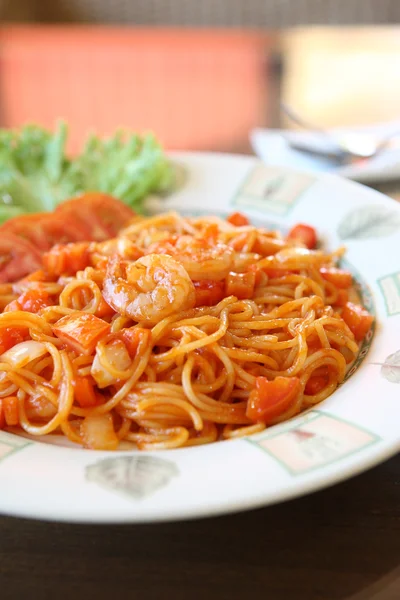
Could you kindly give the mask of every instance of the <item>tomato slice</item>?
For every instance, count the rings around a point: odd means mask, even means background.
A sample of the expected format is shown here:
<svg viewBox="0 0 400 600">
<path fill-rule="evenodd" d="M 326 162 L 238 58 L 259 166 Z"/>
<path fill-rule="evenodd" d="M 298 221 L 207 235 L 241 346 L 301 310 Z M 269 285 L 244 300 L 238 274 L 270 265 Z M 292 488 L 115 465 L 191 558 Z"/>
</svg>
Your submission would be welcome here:
<svg viewBox="0 0 400 600">
<path fill-rule="evenodd" d="M 91 233 L 90 239 L 100 241 L 116 235 L 135 215 L 134 211 L 122 202 L 107 194 L 100 192 L 88 192 L 80 196 L 67 201 L 61 204 L 57 207 L 56 212 L 62 212 L 66 210 L 73 210 L 75 214 L 79 215 L 79 219 L 84 222 L 85 226 L 90 228 Z"/>
<path fill-rule="evenodd" d="M 30 243 L 39 251 L 44 252 L 48 250 L 56 243 L 65 243 L 73 241 L 81 241 L 90 239 L 90 229 L 82 225 L 75 215 L 70 214 L 66 212 L 62 217 L 53 213 L 39 213 L 27 215 L 22 215 L 9 220 L 1 226 L 0 231 L 13 234 Z"/>
<path fill-rule="evenodd" d="M 83 200 L 92 207 L 98 217 L 111 235 L 115 235 L 135 216 L 135 212 L 123 202 L 107 194 L 98 192 L 85 193 Z"/>
<path fill-rule="evenodd" d="M 64 215 L 62 216 L 56 213 L 43 214 L 40 225 L 48 241 L 50 247 L 56 244 L 65 244 L 71 242 L 86 241 L 87 231 L 78 226 L 72 218 L 68 218 Z"/>
<path fill-rule="evenodd" d="M 252 421 L 268 424 L 276 418 L 287 411 L 296 400 L 301 388 L 300 380 L 296 377 L 283 377 L 279 376 L 271 381 L 264 377 L 260 376 L 256 378 L 256 384 L 255 388 L 250 394 L 246 412 L 246 416 Z"/>
<path fill-rule="evenodd" d="M 312 249 L 316 247 L 317 243 L 317 236 L 316 232 L 314 228 L 308 225 L 304 224 L 297 224 L 290 230 L 287 236 L 287 240 L 298 241 L 304 244 L 307 248 Z"/>
<path fill-rule="evenodd" d="M 14 234 L 4 232 L 0 236 L 0 283 L 12 282 L 18 280 L 41 267 L 41 255 L 39 251 L 33 244 Z"/>
<path fill-rule="evenodd" d="M 74 227 L 77 231 L 79 236 L 78 241 L 89 241 L 93 240 L 92 233 L 92 226 L 87 219 L 81 216 L 81 212 L 76 205 L 70 204 L 70 201 L 66 201 L 65 203 L 57 207 L 53 215 Z M 64 209 L 61 211 L 61 206 Z"/>
<path fill-rule="evenodd" d="M 0 228 L 0 233 L 6 232 L 16 235 L 26 241 L 34 244 L 35 248 L 44 251 L 50 248 L 50 244 L 44 231 L 41 225 L 42 219 L 45 213 L 37 213 L 35 214 L 30 214 L 18 216 L 11 219 L 4 223 Z"/>
</svg>

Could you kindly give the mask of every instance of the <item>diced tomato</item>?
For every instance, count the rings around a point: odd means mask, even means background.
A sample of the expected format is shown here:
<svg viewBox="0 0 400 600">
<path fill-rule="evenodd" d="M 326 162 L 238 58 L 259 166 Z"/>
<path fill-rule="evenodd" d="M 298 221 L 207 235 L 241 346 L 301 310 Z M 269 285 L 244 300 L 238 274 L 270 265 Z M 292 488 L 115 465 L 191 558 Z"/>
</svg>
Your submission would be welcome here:
<svg viewBox="0 0 400 600">
<path fill-rule="evenodd" d="M 13 282 L 38 269 L 41 265 L 41 256 L 39 250 L 31 243 L 14 234 L 3 232 L 0 227 L 0 283 Z"/>
<path fill-rule="evenodd" d="M 139 344 L 141 340 L 146 341 L 150 338 L 151 334 L 150 330 L 136 326 L 124 329 L 121 332 L 121 336 L 124 343 L 128 351 L 130 356 L 133 357 L 136 355 Z"/>
<path fill-rule="evenodd" d="M 104 337 L 110 332 L 110 325 L 101 319 L 91 314 L 78 311 L 62 318 L 53 325 L 53 330 L 54 334 L 73 350 L 81 354 L 88 355 L 92 354 L 95 349 L 97 342 Z"/>
<path fill-rule="evenodd" d="M 329 375 L 316 375 L 310 377 L 305 387 L 305 393 L 308 395 L 316 395 L 324 389 L 328 383 L 329 379 Z"/>
<path fill-rule="evenodd" d="M 350 287 L 352 283 L 352 275 L 349 271 L 333 267 L 321 267 L 320 272 L 322 278 L 331 283 L 337 287 L 341 289 L 346 289 Z"/>
<path fill-rule="evenodd" d="M 34 245 L 34 247 L 42 251 L 49 249 L 51 245 L 41 225 L 41 223 L 44 213 L 36 213 L 32 214 L 21 215 L 10 219 L 3 224 L 0 229 L 1 234 L 5 232 L 13 234 Z"/>
<path fill-rule="evenodd" d="M 246 226 L 250 224 L 249 220 L 243 213 L 237 212 L 235 212 L 228 216 L 226 220 L 233 225 L 237 227 Z"/>
<path fill-rule="evenodd" d="M 216 304 L 222 300 L 224 296 L 224 281 L 204 280 L 199 281 L 193 281 L 195 289 L 196 297 L 196 307 L 203 306 L 212 306 Z"/>
<path fill-rule="evenodd" d="M 347 302 L 344 307 L 341 316 L 348 326 L 354 335 L 354 336 L 357 341 L 361 341 L 369 331 L 374 319 L 372 315 L 364 308 L 360 305 L 351 302 Z"/>
<path fill-rule="evenodd" d="M 297 399 L 301 389 L 300 380 L 296 377 L 283 377 L 279 376 L 271 381 L 261 376 L 256 378 L 256 384 L 255 388 L 250 394 L 247 406 L 246 415 L 252 422 L 261 422 L 267 424 L 271 423 L 274 419 L 287 411 Z"/>
<path fill-rule="evenodd" d="M 317 243 L 317 236 L 316 232 L 314 228 L 308 225 L 304 224 L 297 224 L 290 230 L 287 236 L 287 240 L 298 241 L 304 244 L 307 248 L 312 249 L 316 247 Z"/>
<path fill-rule="evenodd" d="M 225 287 L 225 294 L 228 296 L 235 296 L 239 299 L 247 299 L 253 297 L 256 280 L 256 276 L 254 271 L 249 271 L 246 273 L 238 273 L 230 272 L 226 278 Z"/>
<path fill-rule="evenodd" d="M 0 329 L 0 354 L 2 354 L 17 344 L 25 340 L 26 336 L 28 332 L 28 329 L 24 327 L 8 327 Z"/>
<path fill-rule="evenodd" d="M 81 196 L 62 203 L 57 208 L 56 212 L 73 209 L 73 211 L 79 214 L 79 218 L 90 230 L 90 240 L 100 241 L 116 235 L 135 215 L 134 211 L 125 204 L 117 199 L 107 194 L 100 192 L 87 192 Z"/>
<path fill-rule="evenodd" d="M 335 306 L 346 306 L 344 305 L 348 302 L 349 296 L 348 291 L 345 289 L 339 289 L 338 292 L 337 298 L 335 302 Z"/>
<path fill-rule="evenodd" d="M 90 265 L 89 244 L 88 242 L 81 242 L 79 243 L 57 244 L 48 252 L 43 255 L 42 259 L 44 268 L 52 275 L 59 276 L 65 274 L 74 274 Z"/>
<path fill-rule="evenodd" d="M 2 406 L 3 406 L 5 422 L 7 426 L 17 426 L 19 423 L 18 402 L 18 398 L 15 396 L 8 396 L 3 398 L 2 399 Z"/>
<path fill-rule="evenodd" d="M 49 295 L 45 290 L 39 289 L 31 289 L 22 293 L 16 300 L 11 303 L 6 307 L 5 312 L 11 310 L 20 310 L 32 313 L 38 313 L 42 309 L 52 305 Z M 10 308 L 15 302 L 15 307 Z"/>
<path fill-rule="evenodd" d="M 75 399 L 81 407 L 85 408 L 95 406 L 97 403 L 97 399 L 94 388 L 94 383 L 91 377 L 87 376 L 75 376 L 73 381 L 73 385 L 74 389 Z"/>
</svg>

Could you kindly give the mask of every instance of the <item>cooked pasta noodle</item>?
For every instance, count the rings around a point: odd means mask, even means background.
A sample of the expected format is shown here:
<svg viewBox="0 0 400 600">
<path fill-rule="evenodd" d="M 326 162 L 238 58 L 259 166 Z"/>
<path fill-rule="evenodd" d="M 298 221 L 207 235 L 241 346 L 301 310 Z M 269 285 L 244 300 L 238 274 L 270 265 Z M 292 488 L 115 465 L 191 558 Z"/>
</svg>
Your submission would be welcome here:
<svg viewBox="0 0 400 600">
<path fill-rule="evenodd" d="M 0 427 L 18 427 L 34 437 L 58 432 L 90 449 L 116 449 L 121 439 L 136 444 L 139 449 L 163 449 L 197 445 L 257 433 L 324 400 L 342 382 L 373 319 L 352 297 L 352 277 L 337 266 L 344 249 L 331 253 L 308 247 L 301 229 L 284 237 L 275 232 L 252 226 L 242 214 L 225 220 L 215 217 L 185 218 L 173 212 L 149 218 L 136 217 L 115 239 L 103 243 L 55 245 L 43 258 L 43 268 L 14 284 L 0 285 L 0 420 Z"/>
</svg>

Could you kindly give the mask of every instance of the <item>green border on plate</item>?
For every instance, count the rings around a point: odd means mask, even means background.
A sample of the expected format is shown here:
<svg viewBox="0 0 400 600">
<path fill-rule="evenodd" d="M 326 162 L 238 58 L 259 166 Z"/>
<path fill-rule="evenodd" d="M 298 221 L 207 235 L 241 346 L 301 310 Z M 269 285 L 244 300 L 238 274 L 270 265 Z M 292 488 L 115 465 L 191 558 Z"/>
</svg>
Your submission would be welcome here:
<svg viewBox="0 0 400 600">
<path fill-rule="evenodd" d="M 394 316 L 400 314 L 400 310 L 393 312 L 390 311 L 389 305 L 388 301 L 387 296 L 384 290 L 381 282 L 386 279 L 390 279 L 394 280 L 394 284 L 400 297 L 400 271 L 396 271 L 388 274 L 379 278 L 377 282 L 384 300 L 386 311 L 388 317 Z"/>
<path fill-rule="evenodd" d="M 332 464 L 334 464 L 344 459 L 354 455 L 367 448 L 381 441 L 381 437 L 365 428 L 355 424 L 353 422 L 324 411 L 313 409 L 307 413 L 304 413 L 304 416 L 309 415 L 313 415 L 299 423 L 299 420 L 303 415 L 299 415 L 294 419 L 288 423 L 286 427 L 280 428 L 277 432 L 274 426 L 274 431 L 269 433 L 268 429 L 261 433 L 254 436 L 243 438 L 243 441 L 248 443 L 256 447 L 261 451 L 265 453 L 272 458 L 288 473 L 293 476 L 301 476 Z M 350 426 L 355 429 L 364 433 L 371 437 L 371 441 L 356 449 L 337 457 L 299 472 L 291 469 L 284 461 L 276 456 L 270 451 L 258 443 L 265 440 L 272 439 L 290 432 L 318 419 L 321 416 L 330 418 Z"/>
<path fill-rule="evenodd" d="M 12 455 L 28 446 L 33 445 L 33 442 L 28 441 L 24 438 L 7 432 L 1 431 L 0 434 L 0 447 L 6 446 L 10 449 L 2 455 L 0 453 L 0 463 L 7 459 Z"/>
</svg>

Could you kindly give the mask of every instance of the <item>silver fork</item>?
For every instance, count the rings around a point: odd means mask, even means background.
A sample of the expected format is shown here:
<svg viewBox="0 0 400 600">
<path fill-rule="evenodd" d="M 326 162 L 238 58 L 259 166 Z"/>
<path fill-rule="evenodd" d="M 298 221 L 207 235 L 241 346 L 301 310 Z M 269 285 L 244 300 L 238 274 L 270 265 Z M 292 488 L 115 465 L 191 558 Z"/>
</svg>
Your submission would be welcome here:
<svg viewBox="0 0 400 600">
<path fill-rule="evenodd" d="M 360 133 L 354 132 L 339 135 L 311 123 L 302 117 L 290 107 L 284 103 L 281 103 L 281 110 L 289 119 L 301 127 L 308 130 L 318 133 L 327 139 L 333 147 L 329 150 L 317 149 L 309 147 L 305 141 L 303 142 L 286 137 L 286 140 L 292 148 L 326 157 L 335 159 L 341 162 L 350 162 L 365 159 L 370 159 L 376 156 L 385 149 L 389 148 L 395 138 L 399 137 L 400 131 L 393 132 L 379 139 L 375 136 L 367 133 Z"/>
</svg>

